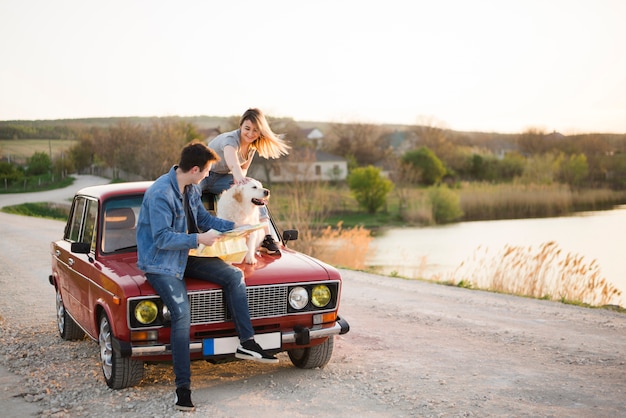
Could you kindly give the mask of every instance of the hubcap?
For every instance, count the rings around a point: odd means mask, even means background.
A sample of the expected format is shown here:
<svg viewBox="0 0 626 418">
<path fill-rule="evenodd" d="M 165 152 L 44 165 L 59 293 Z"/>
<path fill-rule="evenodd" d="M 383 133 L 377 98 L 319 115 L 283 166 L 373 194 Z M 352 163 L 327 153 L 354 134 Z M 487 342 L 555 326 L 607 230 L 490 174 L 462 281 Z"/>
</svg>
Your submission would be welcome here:
<svg viewBox="0 0 626 418">
<path fill-rule="evenodd" d="M 64 330 L 65 320 L 65 316 L 64 307 L 61 296 L 60 291 L 57 290 L 56 297 L 57 322 L 59 333 L 63 334 Z"/>
<path fill-rule="evenodd" d="M 106 378 L 110 380 L 112 373 L 112 350 L 110 325 L 105 315 L 101 320 L 100 327 L 99 339 L 100 353 L 102 365 L 103 372 Z"/>
</svg>

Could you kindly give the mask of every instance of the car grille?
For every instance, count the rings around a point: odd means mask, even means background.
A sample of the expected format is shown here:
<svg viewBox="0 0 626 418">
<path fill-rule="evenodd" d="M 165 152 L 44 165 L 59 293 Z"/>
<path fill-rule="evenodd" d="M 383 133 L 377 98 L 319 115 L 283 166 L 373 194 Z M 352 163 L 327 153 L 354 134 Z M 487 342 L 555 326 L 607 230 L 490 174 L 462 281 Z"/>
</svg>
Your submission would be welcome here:
<svg viewBox="0 0 626 418">
<path fill-rule="evenodd" d="M 246 289 L 251 319 L 272 317 L 286 315 L 287 313 L 287 300 L 288 286 L 254 286 Z M 209 291 L 192 293 L 189 294 L 191 309 L 191 321 L 192 325 L 222 322 L 231 319 L 224 299 L 222 289 Z"/>
</svg>

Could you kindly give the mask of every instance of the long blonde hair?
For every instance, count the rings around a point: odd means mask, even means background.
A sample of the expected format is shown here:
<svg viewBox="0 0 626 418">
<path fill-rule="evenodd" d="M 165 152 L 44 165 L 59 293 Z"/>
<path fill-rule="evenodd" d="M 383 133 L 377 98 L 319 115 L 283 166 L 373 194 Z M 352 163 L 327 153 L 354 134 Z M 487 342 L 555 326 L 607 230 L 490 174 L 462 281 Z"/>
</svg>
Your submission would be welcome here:
<svg viewBox="0 0 626 418">
<path fill-rule="evenodd" d="M 275 159 L 288 154 L 291 147 L 289 146 L 282 136 L 277 134 L 272 131 L 262 111 L 257 108 L 251 108 L 245 111 L 240 119 L 239 126 L 241 127 L 246 120 L 248 120 L 257 126 L 260 132 L 260 137 L 251 144 L 258 152 L 261 157 Z"/>
</svg>

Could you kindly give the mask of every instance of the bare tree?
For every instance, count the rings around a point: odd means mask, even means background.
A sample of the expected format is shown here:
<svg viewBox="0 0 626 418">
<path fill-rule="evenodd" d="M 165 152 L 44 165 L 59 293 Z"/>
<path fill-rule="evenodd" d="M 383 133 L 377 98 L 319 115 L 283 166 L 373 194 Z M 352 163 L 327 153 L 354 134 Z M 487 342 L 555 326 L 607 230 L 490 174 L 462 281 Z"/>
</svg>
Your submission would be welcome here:
<svg viewBox="0 0 626 418">
<path fill-rule="evenodd" d="M 185 144 L 195 139 L 199 139 L 194 126 L 190 124 L 177 120 L 168 118 L 163 118 L 155 121 L 137 139 L 140 145 L 137 159 L 140 164 L 139 174 L 146 179 L 154 179 L 170 169 L 171 165 L 176 164 L 182 148 Z"/>
<path fill-rule="evenodd" d="M 517 137 L 517 141 L 518 147 L 521 153 L 529 155 L 540 154 L 547 153 L 550 149 L 548 142 L 544 140 L 546 135 L 544 131 L 537 128 L 529 128 Z"/>
<path fill-rule="evenodd" d="M 386 159 L 391 153 L 388 134 L 390 130 L 380 125 L 368 124 L 330 124 L 331 132 L 328 139 L 328 151 L 348 159 L 353 158 L 359 166 L 375 165 Z"/>
</svg>

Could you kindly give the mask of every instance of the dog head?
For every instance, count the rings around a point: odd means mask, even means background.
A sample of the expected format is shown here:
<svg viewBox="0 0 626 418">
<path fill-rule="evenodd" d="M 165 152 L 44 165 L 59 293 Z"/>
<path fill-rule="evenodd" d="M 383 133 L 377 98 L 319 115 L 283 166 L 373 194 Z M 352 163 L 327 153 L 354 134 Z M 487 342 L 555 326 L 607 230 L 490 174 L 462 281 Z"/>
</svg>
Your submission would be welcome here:
<svg viewBox="0 0 626 418">
<path fill-rule="evenodd" d="M 262 206 L 266 204 L 270 196 L 270 191 L 262 186 L 261 182 L 257 180 L 249 178 L 247 183 L 235 186 L 235 190 L 233 194 L 233 199 L 240 203 L 249 202 L 258 206 Z"/>
</svg>

